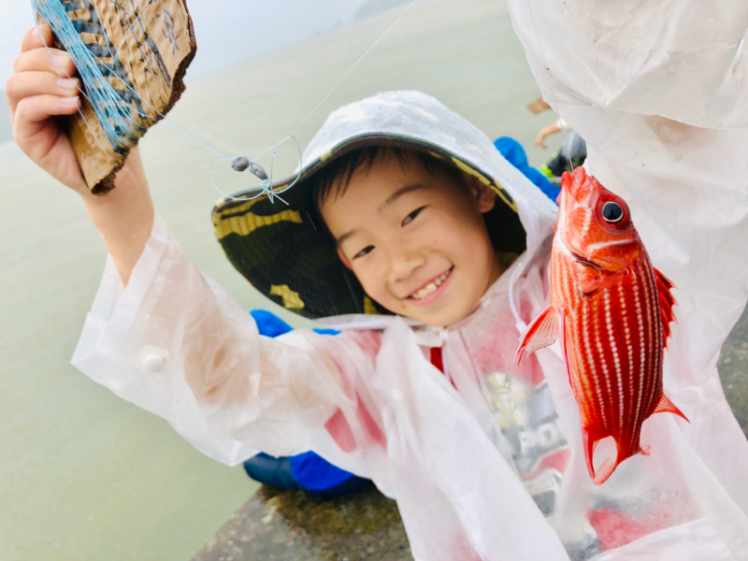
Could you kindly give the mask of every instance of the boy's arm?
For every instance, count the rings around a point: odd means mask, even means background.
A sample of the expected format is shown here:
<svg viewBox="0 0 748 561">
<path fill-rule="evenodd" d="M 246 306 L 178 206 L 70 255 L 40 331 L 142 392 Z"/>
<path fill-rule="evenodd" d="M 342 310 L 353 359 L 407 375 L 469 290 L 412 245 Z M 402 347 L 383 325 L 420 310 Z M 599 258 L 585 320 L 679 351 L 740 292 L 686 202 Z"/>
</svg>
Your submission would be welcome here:
<svg viewBox="0 0 748 561">
<path fill-rule="evenodd" d="M 119 396 L 167 420 L 183 436 L 204 453 L 220 461 L 233 465 L 252 455 L 252 447 L 277 456 L 295 454 L 308 448 L 339 409 L 346 419 L 357 419 L 359 406 L 350 380 L 372 376 L 375 356 L 350 335 L 331 337 L 300 329 L 275 339 L 260 336 L 253 318 L 229 293 L 199 270 L 182 249 L 161 219 L 156 215 L 152 234 L 132 273 L 131 282 L 124 289 L 110 261 L 71 362 L 75 367 Z M 352 420 L 349 440 L 356 443 L 369 441 Z"/>
<path fill-rule="evenodd" d="M 133 150 L 115 180 L 116 188 L 103 196 L 92 195 L 84 182 L 77 159 L 70 140 L 66 133 L 59 125 L 57 117 L 74 114 L 80 108 L 79 81 L 60 78 L 58 73 L 73 75 L 75 70 L 72 60 L 66 52 L 44 46 L 52 44 L 53 37 L 49 27 L 45 24 L 28 30 L 22 40 L 21 51 L 14 63 L 14 74 L 6 81 L 6 96 L 11 115 L 14 139 L 23 152 L 53 177 L 77 193 L 82 199 L 90 218 L 98 230 L 112 258 L 121 279 L 125 285 L 150 235 L 153 224 L 154 211 L 144 173 L 137 149 Z M 56 58 L 56 63 L 50 58 L 50 54 Z"/>
<path fill-rule="evenodd" d="M 111 258 L 73 359 L 74 366 L 122 397 L 168 420 L 179 432 L 205 453 L 226 463 L 237 463 L 252 454 L 251 445 L 279 455 L 304 449 L 338 409 L 355 410 L 355 402 L 344 390 L 338 363 L 351 362 L 350 370 L 372 367 L 372 362 L 355 343 L 306 331 L 293 333 L 280 340 L 261 338 L 250 315 L 218 285 L 200 273 L 155 213 L 137 149 L 133 150 L 115 180 L 116 188 L 103 196 L 93 196 L 85 184 L 70 140 L 58 123 L 57 117 L 76 113 L 80 104 L 77 81 L 60 80 L 56 67 L 72 75 L 75 71 L 69 54 L 43 46 L 53 41 L 47 25 L 27 31 L 6 88 L 16 143 L 36 164 L 80 196 L 90 217 L 105 242 Z M 49 56 L 61 57 L 55 66 Z"/>
</svg>

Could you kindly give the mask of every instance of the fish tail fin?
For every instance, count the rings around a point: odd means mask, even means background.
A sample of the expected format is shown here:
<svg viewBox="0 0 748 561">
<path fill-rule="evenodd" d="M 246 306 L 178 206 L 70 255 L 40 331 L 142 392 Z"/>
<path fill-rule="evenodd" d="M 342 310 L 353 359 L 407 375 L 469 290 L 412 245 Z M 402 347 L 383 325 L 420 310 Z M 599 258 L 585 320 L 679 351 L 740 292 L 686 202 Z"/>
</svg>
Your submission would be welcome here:
<svg viewBox="0 0 748 561">
<path fill-rule="evenodd" d="M 651 445 L 640 446 L 638 450 L 634 452 L 630 448 L 626 447 L 622 448 L 616 439 L 616 453 L 607 458 L 600 467 L 598 471 L 593 476 L 593 482 L 597 485 L 603 484 L 612 474 L 622 462 L 637 453 L 640 453 L 645 456 L 650 457 Z"/>
<path fill-rule="evenodd" d="M 594 452 L 597 445 L 601 439 L 599 435 L 594 433 L 589 427 L 582 427 L 583 441 L 583 446 L 585 454 L 585 458 L 589 474 L 595 485 L 601 485 L 606 482 L 622 461 L 628 457 L 625 452 L 622 453 L 620 443 L 616 439 L 616 452 L 607 458 L 602 464 L 596 472 L 594 466 Z"/>
<path fill-rule="evenodd" d="M 597 440 L 591 433 L 589 427 L 582 426 L 583 446 L 586 464 L 590 476 L 594 481 L 595 475 L 593 460 L 594 451 Z"/>
<path fill-rule="evenodd" d="M 608 457 L 603 463 L 593 478 L 593 483 L 596 485 L 601 485 L 606 482 L 609 477 L 610 477 L 622 460 L 619 460 L 620 456 L 620 452 L 618 449 L 615 454 Z"/>
<path fill-rule="evenodd" d="M 689 419 L 671 402 L 667 396 L 663 393 L 661 398 L 658 404 L 652 414 L 665 412 L 672 413 L 681 417 L 685 420 L 690 423 Z"/>
<path fill-rule="evenodd" d="M 597 472 L 594 467 L 594 453 L 598 443 L 601 439 L 600 435 L 590 428 L 582 426 L 583 446 L 587 468 L 590 476 L 595 484 L 599 485 L 609 478 L 617 465 L 618 452 L 614 455 L 605 460 L 605 461 Z M 618 445 L 616 441 L 617 449 Z"/>
<path fill-rule="evenodd" d="M 514 360 L 515 364 L 519 364 L 525 354 L 530 354 L 555 342 L 558 337 L 557 311 L 550 305 L 533 320 L 520 338 L 520 343 L 515 355 Z"/>
</svg>

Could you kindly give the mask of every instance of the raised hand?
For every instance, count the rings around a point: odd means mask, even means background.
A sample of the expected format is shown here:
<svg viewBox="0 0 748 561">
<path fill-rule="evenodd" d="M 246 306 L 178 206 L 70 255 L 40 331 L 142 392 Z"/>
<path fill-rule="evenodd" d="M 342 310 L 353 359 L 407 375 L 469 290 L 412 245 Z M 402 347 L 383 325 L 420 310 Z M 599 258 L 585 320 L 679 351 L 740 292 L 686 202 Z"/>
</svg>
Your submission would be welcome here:
<svg viewBox="0 0 748 561">
<path fill-rule="evenodd" d="M 76 113 L 80 107 L 79 80 L 71 77 L 75 75 L 75 67 L 70 56 L 65 52 L 45 45 L 52 45 L 53 39 L 49 26 L 42 25 L 26 32 L 22 40 L 20 53 L 14 61 L 14 72 L 5 83 L 7 101 L 10 109 L 14 140 L 24 153 L 56 179 L 84 196 L 88 191 L 82 176 L 77 159 L 68 136 L 57 117 Z"/>
<path fill-rule="evenodd" d="M 11 114 L 14 140 L 23 152 L 53 177 L 78 193 L 84 201 L 88 214 L 105 242 L 123 281 L 127 283 L 131 271 L 149 238 L 153 223 L 154 212 L 145 176 L 137 148 L 133 149 L 115 179 L 116 188 L 101 197 L 91 194 L 84 180 L 70 140 L 58 117 L 73 114 L 80 108 L 80 81 L 73 77 L 76 68 L 67 52 L 44 46 L 52 44 L 52 32 L 46 24 L 26 32 L 22 41 L 21 52 L 14 62 L 14 74 L 6 81 L 6 95 Z"/>
</svg>

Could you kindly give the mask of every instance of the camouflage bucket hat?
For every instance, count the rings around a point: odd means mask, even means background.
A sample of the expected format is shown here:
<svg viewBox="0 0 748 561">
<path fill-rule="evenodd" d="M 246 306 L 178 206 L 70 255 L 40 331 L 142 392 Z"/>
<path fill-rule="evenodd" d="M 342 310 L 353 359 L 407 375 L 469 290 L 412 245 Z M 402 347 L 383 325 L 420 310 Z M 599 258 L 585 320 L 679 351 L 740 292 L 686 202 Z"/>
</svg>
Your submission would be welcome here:
<svg viewBox="0 0 748 561">
<path fill-rule="evenodd" d="M 213 208 L 213 224 L 218 240 L 231 263 L 256 289 L 275 302 L 300 315 L 311 319 L 346 314 L 390 314 L 368 297 L 353 273 L 344 266 L 338 257 L 334 242 L 319 221 L 309 189 L 317 172 L 340 156 L 360 147 L 379 145 L 422 151 L 476 177 L 496 192 L 498 205 L 484 217 L 496 252 L 516 255 L 525 250 L 526 238 L 515 199 L 503 185 L 502 179 L 518 177 L 516 171 L 504 160 L 484 133 L 433 98 L 418 91 L 383 93 L 343 107 L 332 113 L 304 152 L 300 174 L 274 184 L 273 191 L 282 194 L 283 203 L 276 196 L 272 202 L 266 194 L 250 200 L 223 199 Z M 236 194 L 235 198 L 254 196 L 258 191 L 247 190 Z M 297 183 L 287 189 L 298 176 Z"/>
</svg>

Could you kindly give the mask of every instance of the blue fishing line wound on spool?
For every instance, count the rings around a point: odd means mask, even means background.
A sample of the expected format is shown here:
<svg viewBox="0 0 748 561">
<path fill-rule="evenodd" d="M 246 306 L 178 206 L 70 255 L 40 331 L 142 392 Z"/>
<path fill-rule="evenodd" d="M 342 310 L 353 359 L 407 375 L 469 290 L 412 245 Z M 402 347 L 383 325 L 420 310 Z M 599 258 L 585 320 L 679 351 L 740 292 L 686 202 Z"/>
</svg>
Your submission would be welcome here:
<svg viewBox="0 0 748 561">
<path fill-rule="evenodd" d="M 148 106 L 162 119 L 168 122 L 175 128 L 208 150 L 219 156 L 223 155 L 198 139 L 169 119 L 151 103 L 140 95 L 129 83 L 129 79 L 116 74 L 115 69 L 100 58 L 91 49 L 102 48 L 97 44 L 88 47 L 81 39 L 74 24 L 67 16 L 67 11 L 74 11 L 73 6 L 68 10 L 61 5 L 61 0 L 32 0 L 32 6 L 40 18 L 48 24 L 73 60 L 87 91 L 91 88 L 87 81 L 91 80 L 81 68 L 94 68 L 94 74 L 116 76 L 124 87 L 140 102 Z M 137 143 L 137 137 L 133 137 L 132 131 L 144 132 L 144 128 L 131 117 L 133 112 L 145 120 L 150 117 L 127 102 L 111 85 L 107 79 L 99 80 L 97 75 L 96 88 L 107 91 L 106 97 L 121 105 L 122 111 L 135 126 L 129 130 L 127 145 L 125 149 L 130 148 Z M 102 120 L 96 109 L 102 106 L 83 90 L 80 94 L 90 102 L 104 131 L 107 119 Z M 58 77 L 62 78 L 61 70 L 66 78 L 72 78 L 57 62 L 50 51 L 50 47 L 45 42 L 45 48 L 57 70 Z M 101 149 L 106 152 L 83 113 L 80 109 L 78 113 Z M 128 28 L 118 49 L 124 44 L 128 35 L 142 19 L 139 13 Z M 109 49 L 103 55 L 114 60 L 116 54 Z M 117 150 L 116 145 L 122 142 L 110 143 Z M 115 10 L 120 9 L 115 3 Z M 55 5 L 50 8 L 50 2 Z M 106 72 L 100 70 L 105 67 Z M 149 1 L 148 8 L 152 5 Z"/>
<path fill-rule="evenodd" d="M 135 144 L 145 130 L 132 116 L 133 109 L 131 105 L 125 102 L 104 76 L 104 70 L 114 74 L 114 68 L 103 61 L 91 51 L 94 47 L 100 49 L 103 56 L 116 59 L 116 53 L 111 52 L 111 47 L 102 47 L 97 44 L 89 46 L 83 42 L 76 27 L 68 16 L 68 11 L 73 11 L 78 7 L 72 2 L 65 4 L 59 1 L 31 0 L 32 8 L 51 28 L 55 36 L 74 61 L 79 74 L 86 88 L 85 97 L 89 101 L 108 140 L 114 150 L 120 154 Z"/>
<path fill-rule="evenodd" d="M 135 146 L 146 129 L 133 117 L 133 113 L 144 119 L 148 117 L 114 88 L 104 75 L 116 76 L 138 101 L 152 108 L 160 118 L 168 122 L 179 131 L 209 151 L 219 156 L 212 166 L 210 172 L 210 182 L 214 189 L 226 199 L 235 201 L 252 200 L 264 195 L 273 203 L 275 197 L 287 204 L 279 195 L 294 186 L 300 180 L 302 167 L 302 150 L 294 135 L 308 118 L 312 115 L 333 92 L 343 80 L 368 54 L 374 47 L 405 15 L 420 0 L 413 0 L 400 15 L 350 68 L 316 106 L 308 113 L 291 134 L 283 136 L 274 147 L 269 175 L 257 164 L 243 154 L 239 156 L 224 155 L 201 141 L 169 119 L 133 88 L 126 77 L 117 75 L 113 66 L 104 62 L 93 50 L 98 49 L 103 57 L 117 59 L 110 46 L 105 50 L 99 44 L 86 45 L 81 38 L 78 30 L 67 14 L 78 9 L 77 3 L 58 0 L 31 0 L 31 6 L 40 19 L 49 25 L 54 35 L 72 58 L 85 89 L 81 94 L 90 104 L 109 143 L 116 152 L 121 153 Z M 242 197 L 234 197 L 223 192 L 216 183 L 214 173 L 217 166 L 225 160 L 231 160 L 233 170 L 240 172 L 248 170 L 259 180 L 255 194 Z M 280 144 L 291 138 L 296 145 L 299 156 L 296 178 L 280 191 L 273 191 L 272 182 L 275 160 Z M 45 47 L 60 77 L 73 78 L 57 63 L 45 41 Z M 105 151 L 80 108 L 78 113 L 101 149 Z M 139 15 L 125 33 L 125 37 L 141 19 Z M 120 9 L 115 2 L 115 10 Z"/>
</svg>

